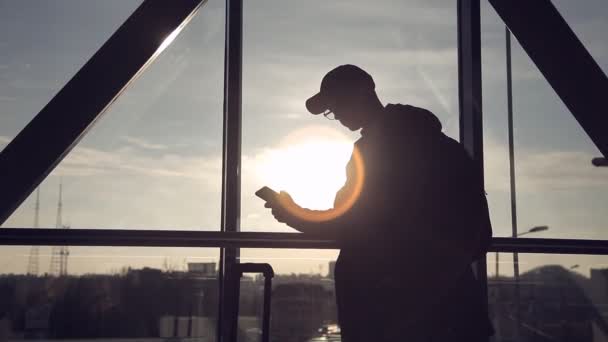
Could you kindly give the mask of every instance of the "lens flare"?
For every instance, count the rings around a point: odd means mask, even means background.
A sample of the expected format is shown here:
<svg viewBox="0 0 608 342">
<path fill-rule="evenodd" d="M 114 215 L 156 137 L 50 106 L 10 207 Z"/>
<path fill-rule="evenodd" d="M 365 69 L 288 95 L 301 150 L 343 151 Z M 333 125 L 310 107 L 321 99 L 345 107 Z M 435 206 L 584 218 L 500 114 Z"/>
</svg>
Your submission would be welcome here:
<svg viewBox="0 0 608 342">
<path fill-rule="evenodd" d="M 365 170 L 363 160 L 359 151 L 355 147 L 351 161 L 352 165 L 350 167 L 354 168 L 351 177 L 355 177 L 349 181 L 349 185 L 341 191 L 339 200 L 333 208 L 328 210 L 311 210 L 305 209 L 292 202 L 283 201 L 282 205 L 293 215 L 302 220 L 313 222 L 320 222 L 333 220 L 341 216 L 353 207 L 359 197 L 363 188 L 365 176 Z"/>
<path fill-rule="evenodd" d="M 284 138 L 278 146 L 264 150 L 261 154 L 256 157 L 257 173 L 262 182 L 259 186 L 266 185 L 277 191 L 284 190 L 291 194 L 298 206 L 284 204 L 286 208 L 296 217 L 310 221 L 327 221 L 342 215 L 351 208 L 356 201 L 363 187 L 364 175 L 363 161 L 358 151 L 353 152 L 352 139 L 335 129 L 322 126 L 310 126 L 294 131 Z M 345 168 L 350 158 L 351 176 L 348 183 L 344 188 L 346 178 Z M 339 201 L 334 202 L 334 196 L 340 191 Z M 314 209 L 318 211 L 302 209 L 299 206 Z"/>
</svg>

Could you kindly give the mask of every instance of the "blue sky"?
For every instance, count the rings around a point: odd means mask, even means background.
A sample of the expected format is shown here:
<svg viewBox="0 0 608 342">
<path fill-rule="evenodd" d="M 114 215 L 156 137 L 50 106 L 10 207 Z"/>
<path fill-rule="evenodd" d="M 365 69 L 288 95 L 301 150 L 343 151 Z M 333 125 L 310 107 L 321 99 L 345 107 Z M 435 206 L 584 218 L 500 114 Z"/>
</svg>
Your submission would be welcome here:
<svg viewBox="0 0 608 342">
<path fill-rule="evenodd" d="M 407 103 L 431 109 L 442 121 L 447 135 L 458 137 L 456 22 L 455 3 L 442 1 L 306 1 L 255 0 L 245 2 L 243 77 L 243 162 L 242 229 L 260 231 L 292 231 L 274 222 L 252 193 L 266 181 L 257 172 L 270 157 L 285 150 L 286 138 L 299 130 L 339 136 L 342 141 L 353 142 L 359 134 L 343 131 L 336 124 L 307 114 L 302 102 L 316 90 L 323 75 L 338 64 L 358 64 L 374 76 L 383 103 Z M 64 184 L 64 223 L 83 228 L 182 229 L 219 230 L 224 31 L 223 1 L 210 0 L 177 38 L 134 84 L 116 101 L 100 121 L 41 186 L 41 226 L 54 227 L 57 191 L 60 176 Z M 514 94 L 518 213 L 520 230 L 537 225 L 550 225 L 550 230 L 536 236 L 567 238 L 606 238 L 608 170 L 591 167 L 590 160 L 599 153 L 515 40 L 513 46 Z M 7 143 L 59 90 L 139 4 L 139 0 L 86 1 L 66 0 L 52 2 L 0 0 L 0 147 Z M 496 237 L 510 235 L 510 222 L 506 112 L 506 89 L 503 24 L 488 4 L 482 2 L 483 91 L 486 185 Z M 608 43 L 605 16 L 608 6 L 598 0 L 585 2 L 584 6 L 568 0 L 553 1 L 604 70 L 608 70 Z M 33 224 L 33 195 L 5 222 L 4 227 L 27 227 Z M 289 262 L 290 268 L 307 271 L 336 256 L 334 252 L 307 252 L 293 253 L 318 261 Z M 284 251 L 265 251 L 249 256 L 286 257 Z M 215 251 L 194 251 L 194 256 L 215 255 Z M 320 174 L 333 172 L 319 165 Z M 170 256 L 182 254 L 164 249 Z M 310 178 L 323 177 L 311 172 Z"/>
</svg>

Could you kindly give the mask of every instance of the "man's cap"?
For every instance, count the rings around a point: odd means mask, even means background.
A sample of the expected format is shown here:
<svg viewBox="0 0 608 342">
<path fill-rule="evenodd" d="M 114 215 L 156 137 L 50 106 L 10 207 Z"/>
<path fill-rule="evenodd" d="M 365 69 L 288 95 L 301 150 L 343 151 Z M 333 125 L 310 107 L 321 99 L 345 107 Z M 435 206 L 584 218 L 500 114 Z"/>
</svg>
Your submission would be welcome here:
<svg viewBox="0 0 608 342">
<path fill-rule="evenodd" d="M 306 102 L 306 108 L 312 114 L 317 115 L 322 113 L 329 109 L 330 104 L 337 100 L 344 99 L 356 92 L 365 91 L 373 91 L 375 88 L 375 84 L 371 76 L 366 72 L 360 68 L 354 65 L 347 64 L 336 67 L 325 75 L 322 80 L 320 88 L 320 92 L 309 98 Z"/>
</svg>

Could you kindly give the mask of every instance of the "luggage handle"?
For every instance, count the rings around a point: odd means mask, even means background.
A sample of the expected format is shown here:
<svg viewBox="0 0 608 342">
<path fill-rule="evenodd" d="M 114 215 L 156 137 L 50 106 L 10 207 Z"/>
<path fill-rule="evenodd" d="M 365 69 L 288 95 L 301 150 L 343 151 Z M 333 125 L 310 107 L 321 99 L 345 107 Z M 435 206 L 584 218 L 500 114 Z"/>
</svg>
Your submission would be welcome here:
<svg viewBox="0 0 608 342">
<path fill-rule="evenodd" d="M 232 342 L 237 342 L 238 320 L 240 289 L 240 280 L 244 273 L 259 273 L 263 274 L 265 279 L 264 284 L 264 303 L 262 329 L 262 342 L 269 342 L 271 295 L 272 278 L 274 277 L 274 272 L 270 264 L 266 263 L 239 263 L 233 265 L 231 275 L 233 290 L 234 300 L 233 302 L 234 308 L 231 319 L 232 320 L 231 339 Z"/>
</svg>

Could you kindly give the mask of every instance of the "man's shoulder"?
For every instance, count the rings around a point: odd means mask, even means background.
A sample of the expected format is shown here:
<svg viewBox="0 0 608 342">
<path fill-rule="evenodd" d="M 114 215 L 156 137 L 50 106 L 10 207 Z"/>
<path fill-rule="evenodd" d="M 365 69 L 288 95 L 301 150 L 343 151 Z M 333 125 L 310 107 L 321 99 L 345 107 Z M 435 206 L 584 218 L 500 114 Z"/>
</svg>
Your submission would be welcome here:
<svg viewBox="0 0 608 342">
<path fill-rule="evenodd" d="M 442 125 L 436 115 L 429 110 L 411 105 L 407 104 L 389 104 L 385 107 L 384 120 L 386 129 L 400 132 L 408 136 L 421 134 L 429 136 L 427 135 L 434 133 L 441 133 Z"/>
<path fill-rule="evenodd" d="M 419 113 L 425 115 L 429 115 L 436 116 L 430 110 L 420 107 L 409 104 L 395 103 L 390 103 L 385 106 L 385 111 L 388 113 L 412 114 Z"/>
</svg>

